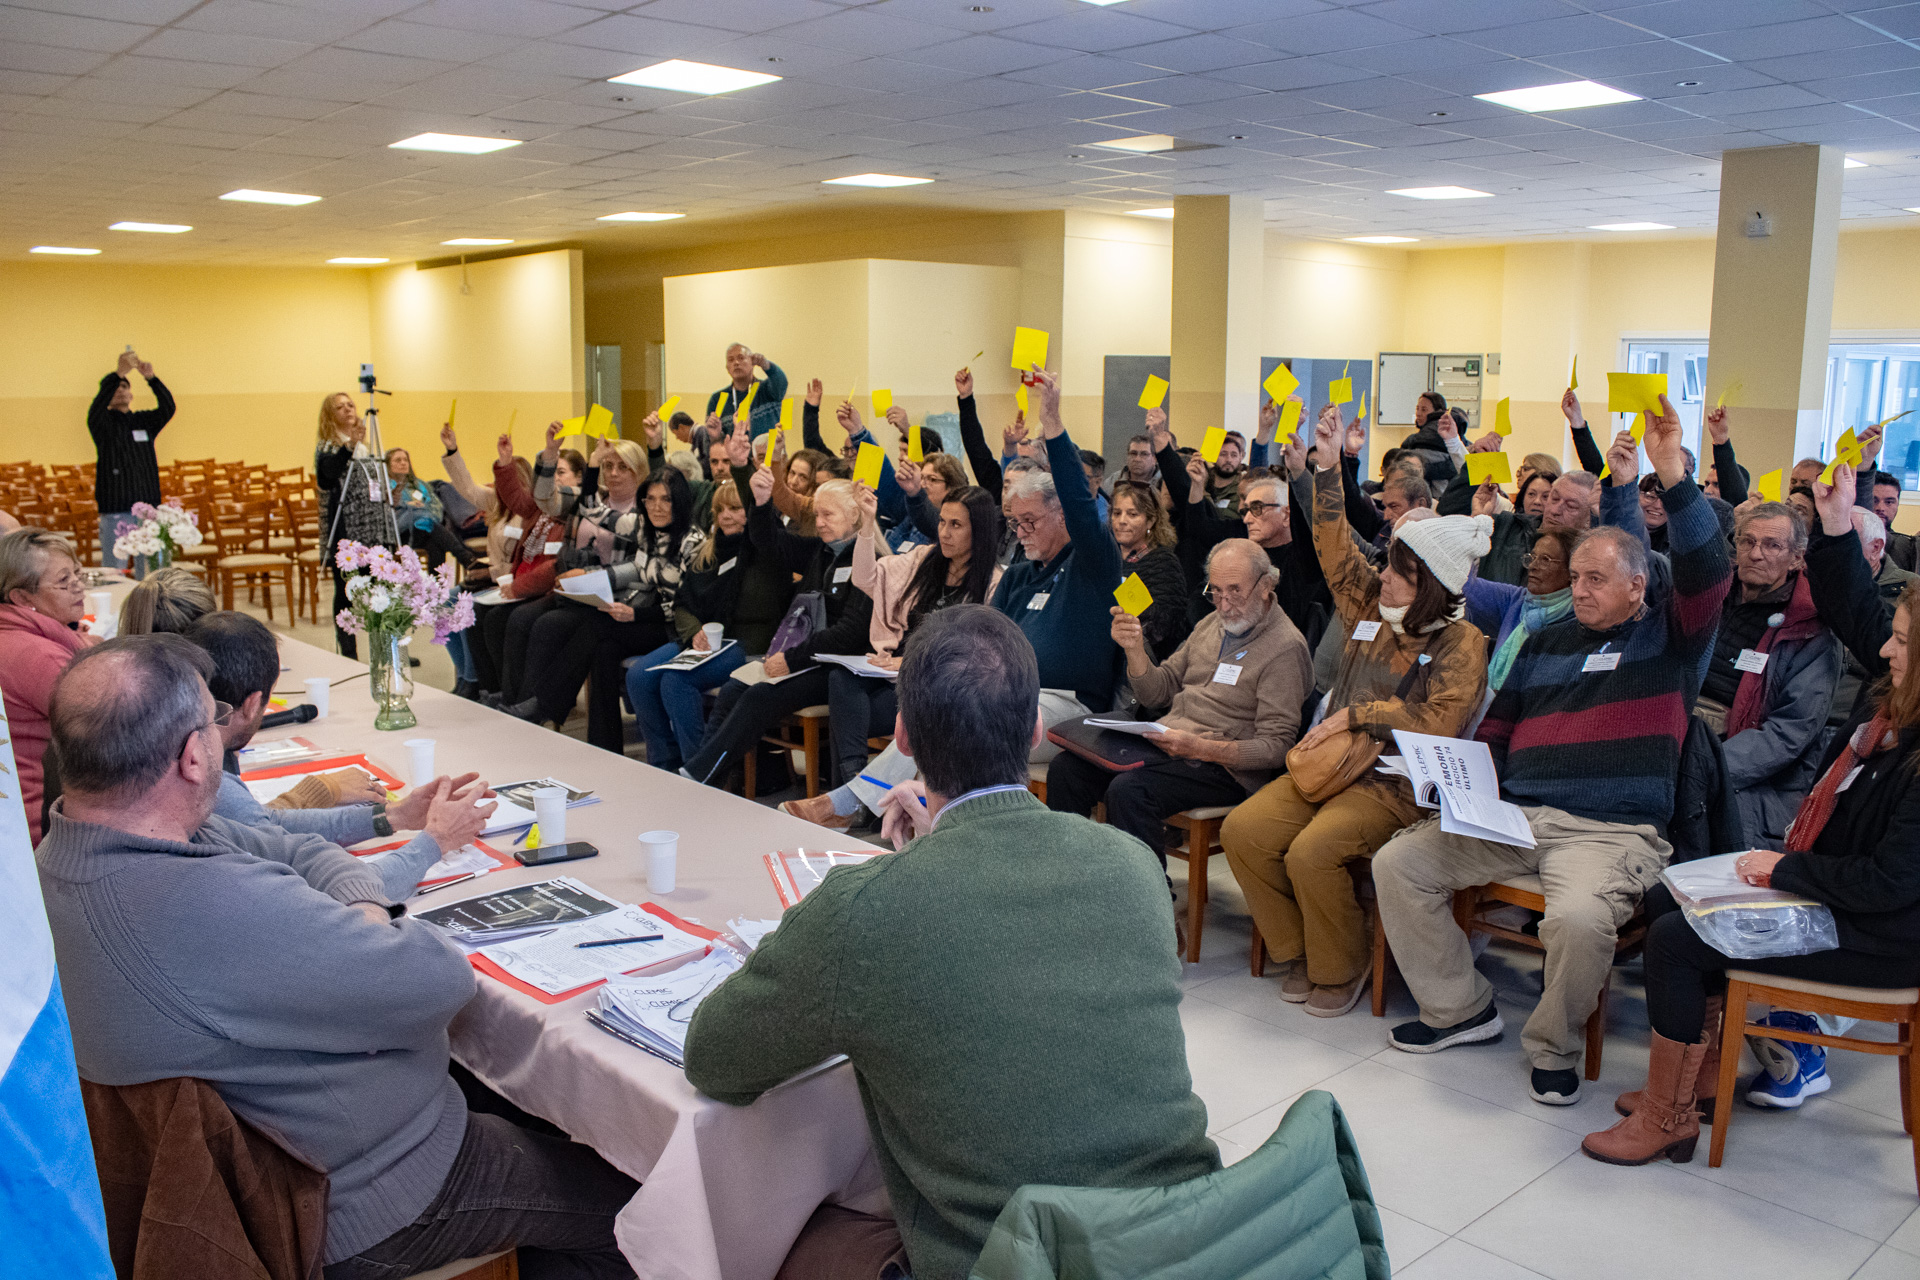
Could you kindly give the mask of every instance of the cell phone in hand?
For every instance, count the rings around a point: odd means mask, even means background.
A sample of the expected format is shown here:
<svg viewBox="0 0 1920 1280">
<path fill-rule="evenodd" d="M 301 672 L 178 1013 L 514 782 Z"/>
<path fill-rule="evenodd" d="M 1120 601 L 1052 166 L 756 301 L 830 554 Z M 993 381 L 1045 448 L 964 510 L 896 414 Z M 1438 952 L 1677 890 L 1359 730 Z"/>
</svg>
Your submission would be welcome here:
<svg viewBox="0 0 1920 1280">
<path fill-rule="evenodd" d="M 599 850 L 588 842 L 572 842 L 563 845 L 545 846 L 537 848 L 515 850 L 514 856 L 522 865 L 530 867 L 581 859 L 597 856 Z"/>
</svg>

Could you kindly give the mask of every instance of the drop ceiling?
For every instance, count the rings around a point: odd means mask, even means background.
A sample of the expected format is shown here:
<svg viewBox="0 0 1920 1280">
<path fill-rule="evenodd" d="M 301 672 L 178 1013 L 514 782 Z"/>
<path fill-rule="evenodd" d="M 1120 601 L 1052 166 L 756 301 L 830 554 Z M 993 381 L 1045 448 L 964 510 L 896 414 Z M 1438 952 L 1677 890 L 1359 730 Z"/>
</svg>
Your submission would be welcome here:
<svg viewBox="0 0 1920 1280">
<path fill-rule="evenodd" d="M 1845 175 L 1844 218 L 1909 220 L 1920 201 L 1920 5 L 1832 0 L 1370 0 L 1128 0 L 1102 7 L 1076 0 L 649 0 L 324 0 L 36 0 L 0 5 L 0 252 L 19 260 L 36 244 L 100 247 L 102 261 L 317 264 L 334 256 L 443 257 L 453 237 L 630 245 L 760 213 L 888 206 L 1013 211 L 1163 207 L 1176 193 L 1256 194 L 1273 229 L 1308 236 L 1407 235 L 1424 243 L 1579 234 L 1595 223 L 1647 221 L 1704 231 L 1715 221 L 1718 157 L 1728 149 L 1817 141 L 1867 163 Z M 609 78 L 673 57 L 780 75 L 781 81 L 711 98 L 608 83 Z M 1591 78 L 1644 100 L 1533 116 L 1474 99 L 1474 94 Z M 483 157 L 395 151 L 387 144 L 425 131 L 501 137 L 523 144 Z M 867 171 L 935 179 L 904 191 L 859 191 L 822 182 Z M 299 209 L 219 201 L 237 187 L 322 196 Z M 1414 202 L 1388 191 L 1450 184 L 1492 193 L 1493 199 Z M 1094 144 L 1147 133 L 1179 139 L 1181 150 L 1136 155 Z M 625 210 L 684 212 L 686 220 L 654 226 L 595 221 Z M 118 220 L 192 224 L 192 233 L 163 236 L 107 231 Z"/>
</svg>

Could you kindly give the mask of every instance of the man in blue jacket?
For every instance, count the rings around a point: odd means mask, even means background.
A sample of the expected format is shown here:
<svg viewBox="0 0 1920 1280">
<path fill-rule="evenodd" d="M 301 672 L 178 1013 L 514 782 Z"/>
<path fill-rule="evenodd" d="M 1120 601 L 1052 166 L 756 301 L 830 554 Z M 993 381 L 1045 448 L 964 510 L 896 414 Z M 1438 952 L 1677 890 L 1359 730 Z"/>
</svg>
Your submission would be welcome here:
<svg viewBox="0 0 1920 1280">
<path fill-rule="evenodd" d="M 712 393 L 706 405 L 707 430 L 712 437 L 723 437 L 731 432 L 733 420 L 755 385 L 754 371 L 757 367 L 765 372 L 766 378 L 759 382 L 749 413 L 749 435 L 755 439 L 771 430 L 778 424 L 782 399 L 786 396 L 788 381 L 786 374 L 766 357 L 737 341 L 727 348 L 725 360 L 730 381 L 728 386 Z"/>
</svg>

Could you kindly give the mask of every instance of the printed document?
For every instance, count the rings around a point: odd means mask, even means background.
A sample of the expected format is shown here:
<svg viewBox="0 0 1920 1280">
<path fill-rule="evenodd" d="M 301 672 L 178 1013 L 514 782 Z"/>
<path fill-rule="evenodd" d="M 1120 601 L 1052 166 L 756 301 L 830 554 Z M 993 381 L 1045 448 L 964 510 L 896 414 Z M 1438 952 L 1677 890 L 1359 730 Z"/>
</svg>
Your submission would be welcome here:
<svg viewBox="0 0 1920 1280">
<path fill-rule="evenodd" d="M 591 597 L 605 604 L 613 604 L 609 575 L 605 568 L 588 571 L 578 576 L 569 578 L 565 577 L 556 579 L 556 585 L 564 595 L 579 597 Z"/>
<path fill-rule="evenodd" d="M 1382 772 L 1403 772 L 1412 782 L 1418 804 L 1440 810 L 1443 832 L 1531 848 L 1537 845 L 1522 809 L 1500 798 L 1498 780 L 1489 749 L 1483 742 L 1394 730 L 1394 739 L 1403 752 L 1399 769 L 1382 763 Z"/>
</svg>

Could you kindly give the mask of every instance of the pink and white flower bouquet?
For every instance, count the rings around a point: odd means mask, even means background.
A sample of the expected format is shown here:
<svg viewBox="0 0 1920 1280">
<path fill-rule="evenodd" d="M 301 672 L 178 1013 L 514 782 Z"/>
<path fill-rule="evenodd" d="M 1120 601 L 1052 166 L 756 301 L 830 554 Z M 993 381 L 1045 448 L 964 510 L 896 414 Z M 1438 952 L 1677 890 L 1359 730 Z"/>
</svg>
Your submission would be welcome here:
<svg viewBox="0 0 1920 1280">
<path fill-rule="evenodd" d="M 115 558 L 124 561 L 140 558 L 172 557 L 200 545 L 204 538 L 197 526 L 197 514 L 184 510 L 178 500 L 170 500 L 157 507 L 146 503 L 134 503 L 131 513 L 139 523 L 117 525 L 113 553 Z"/>
<path fill-rule="evenodd" d="M 444 645 L 451 635 L 472 625 L 476 617 L 471 595 L 456 588 L 452 564 L 442 564 L 438 571 L 429 571 L 413 548 L 403 546 L 397 553 L 381 546 L 369 546 L 342 539 L 334 556 L 341 570 L 351 575 L 345 580 L 349 605 L 336 616 L 337 625 L 349 634 L 360 635 L 373 631 L 405 634 L 420 626 L 432 626 L 434 643 Z"/>
</svg>

